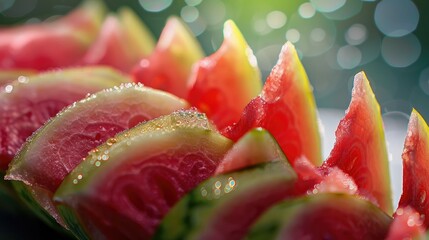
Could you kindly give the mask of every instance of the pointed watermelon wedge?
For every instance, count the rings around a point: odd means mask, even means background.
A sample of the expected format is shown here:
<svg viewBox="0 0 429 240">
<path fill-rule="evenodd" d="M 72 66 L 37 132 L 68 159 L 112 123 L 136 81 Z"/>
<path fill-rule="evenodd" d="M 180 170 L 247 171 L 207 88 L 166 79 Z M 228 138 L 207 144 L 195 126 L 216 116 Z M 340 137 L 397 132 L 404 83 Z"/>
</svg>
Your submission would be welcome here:
<svg viewBox="0 0 429 240">
<path fill-rule="evenodd" d="M 231 150 L 226 154 L 224 158 L 217 168 L 216 170 L 216 174 L 225 174 L 229 172 L 237 171 L 241 169 L 249 167 L 270 161 L 281 159 L 286 160 L 286 158 L 275 140 L 270 133 L 265 130 L 261 128 L 257 128 L 251 130 L 245 135 L 235 143 Z"/>
<path fill-rule="evenodd" d="M 19 78 L 22 80 L 20 81 L 25 81 L 25 77 L 27 77 L 34 74 L 34 71 L 25 69 L 16 69 L 12 70 L 0 70 L 0 92 L 4 90 L 5 90 L 5 86 L 10 83 Z"/>
<path fill-rule="evenodd" d="M 190 81 L 189 86 L 191 87 L 188 96 L 188 101 L 206 114 L 216 125 L 220 130 L 239 120 L 241 113 L 248 102 L 260 92 L 261 86 L 260 72 L 257 63 L 256 58 L 239 30 L 233 21 L 229 20 L 224 24 L 224 41 L 220 48 L 212 55 L 202 60 L 197 64 Z"/>
<path fill-rule="evenodd" d="M 55 218 L 58 222 L 62 223 L 53 205 L 52 196 L 67 174 L 73 170 L 91 150 L 123 130 L 130 128 L 141 122 L 170 113 L 188 106 L 183 100 L 167 93 L 129 83 L 123 86 L 102 91 L 76 103 L 61 112 L 33 135 L 22 148 L 10 166 L 5 179 L 14 180 L 18 190 L 26 201 L 41 213 L 42 209 L 37 209 L 37 203 Z"/>
<path fill-rule="evenodd" d="M 154 239 L 234 239 L 243 239 L 251 225 L 266 209 L 287 197 L 296 179 L 296 175 L 278 145 L 269 133 L 264 130 L 252 130 L 236 143 L 226 155 L 222 163 L 218 168 L 217 172 L 220 173 L 219 168 L 220 167 L 224 173 L 211 178 L 197 186 L 194 190 L 185 196 L 167 215 L 158 229 Z"/>
<path fill-rule="evenodd" d="M 162 32 L 154 52 L 147 58 L 142 59 L 138 65 L 133 69 L 132 74 L 135 82 L 140 82 L 147 86 L 166 91 L 183 98 L 187 98 L 188 88 L 187 90 L 189 76 L 190 76 L 193 64 L 200 60 L 204 55 L 200 45 L 187 27 L 177 17 L 171 17 L 168 20 Z"/>
<path fill-rule="evenodd" d="M 142 58 L 150 54 L 154 46 L 154 40 L 152 35 L 147 28 L 131 10 L 127 8 L 121 8 L 117 16 L 111 15 L 107 17 L 102 26 L 98 37 L 85 55 L 82 61 L 83 65 L 107 65 L 128 73 L 134 65 Z"/>
<path fill-rule="evenodd" d="M 292 164 L 299 158 L 303 156 L 315 165 L 321 164 L 321 147 L 318 126 L 318 121 L 314 97 L 312 91 L 308 78 L 298 56 L 294 46 L 288 42 L 283 47 L 279 57 L 279 61 L 270 74 L 265 84 L 261 94 L 250 102 L 245 108 L 241 118 L 237 123 L 223 130 L 224 135 L 234 140 L 238 139 L 250 129 L 256 127 L 262 127 L 268 130 L 275 138 L 279 143 L 288 159 Z"/>
<path fill-rule="evenodd" d="M 357 185 L 360 194 L 375 201 L 377 205 L 388 214 L 392 214 L 392 199 L 390 185 L 388 158 L 380 108 L 378 103 L 373 93 L 366 75 L 362 71 L 355 76 L 351 102 L 345 116 L 340 122 L 336 132 L 336 141 L 334 147 L 325 163 L 323 167 L 331 167 L 336 166 L 352 177 Z"/>
<path fill-rule="evenodd" d="M 410 119 L 408 127 L 408 134 L 407 134 L 402 155 L 403 161 L 403 191 L 399 203 L 399 207 L 405 208 L 405 207 L 409 206 L 413 208 L 422 215 L 426 216 L 424 220 L 424 227 L 429 228 L 429 197 L 426 195 L 429 194 L 429 188 L 427 178 L 429 175 L 429 128 L 427 124 L 420 114 L 415 110 L 413 110 Z"/>
<path fill-rule="evenodd" d="M 423 221 L 423 217 L 410 206 L 402 208 L 402 207 L 397 209 L 394 215 L 394 219 L 390 227 L 388 235 L 386 240 L 402 240 L 406 239 L 421 240 L 427 239 L 425 236 L 425 227 Z"/>
<path fill-rule="evenodd" d="M 221 135 L 214 129 L 203 114 L 193 111 L 181 111 L 146 122 L 116 136 L 114 141 L 108 141 L 91 153 L 65 180 L 55 195 L 55 199 L 60 205 L 60 211 L 74 233 L 83 240 L 89 234 L 89 238 L 110 239 L 149 239 L 164 216 L 173 205 L 184 195 L 199 183 L 212 175 L 217 165 L 225 153 L 231 147 L 232 142 Z"/>
<path fill-rule="evenodd" d="M 105 9 L 103 5 L 97 0 L 88 0 L 79 8 L 65 16 L 52 22 L 47 22 L 39 24 L 18 26 L 6 29 L 0 29 L 0 68 L 5 69 L 9 69 L 24 68 L 42 70 L 57 68 L 76 65 L 81 59 L 97 35 Z"/>
<path fill-rule="evenodd" d="M 0 91 L 0 171 L 5 171 L 9 163 L 27 138 L 50 118 L 54 116 L 62 109 L 68 105 L 85 97 L 87 94 L 97 92 L 103 89 L 118 86 L 122 83 L 130 82 L 129 80 L 120 74 L 108 68 L 91 68 L 78 68 L 49 72 L 43 74 L 20 78 L 9 85 L 2 91 Z"/>
<path fill-rule="evenodd" d="M 273 207 L 264 214 L 253 226 L 247 238 L 251 240 L 262 239 L 361 239 L 375 240 L 384 239 L 387 235 L 392 218 L 371 203 L 353 195 L 328 193 L 308 196 L 285 201 Z"/>
</svg>

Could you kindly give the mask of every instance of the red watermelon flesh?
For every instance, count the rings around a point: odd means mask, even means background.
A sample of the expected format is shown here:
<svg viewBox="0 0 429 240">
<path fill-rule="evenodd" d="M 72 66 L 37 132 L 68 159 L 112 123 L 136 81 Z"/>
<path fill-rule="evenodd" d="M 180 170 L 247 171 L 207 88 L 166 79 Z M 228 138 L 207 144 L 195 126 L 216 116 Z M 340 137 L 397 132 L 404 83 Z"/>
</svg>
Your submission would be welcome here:
<svg viewBox="0 0 429 240">
<path fill-rule="evenodd" d="M 406 138 L 402 155 L 403 161 L 403 191 L 399 203 L 399 207 L 402 208 L 409 206 L 413 208 L 422 215 L 425 216 L 424 221 L 424 227 L 429 228 L 429 198 L 427 195 L 429 192 L 429 188 L 427 178 L 429 175 L 429 167 L 428 163 L 429 159 L 429 128 L 427 124 L 420 114 L 415 110 L 413 110 L 409 120 L 408 131 Z"/>
<path fill-rule="evenodd" d="M 284 45 L 280 54 L 278 63 L 273 69 L 266 81 L 261 94 L 252 100 L 245 108 L 241 118 L 237 123 L 230 126 L 223 130 L 224 135 L 236 141 L 251 128 L 262 127 L 268 130 L 275 138 L 280 145 L 286 156 L 292 165 L 299 158 L 303 156 L 310 160 L 314 165 L 319 165 L 321 161 L 321 148 L 316 109 L 314 98 L 308 78 L 298 56 L 294 46 L 289 42 Z"/>
<path fill-rule="evenodd" d="M 147 56 L 152 50 L 154 46 L 154 40 L 152 35 L 147 28 L 131 10 L 127 8 L 122 8 L 117 15 L 111 15 L 106 18 L 102 26 L 98 37 L 89 49 L 82 60 L 82 64 L 87 65 L 105 65 L 110 66 L 125 72 L 129 72 L 134 65 L 143 57 Z"/>
<path fill-rule="evenodd" d="M 50 118 L 54 116 L 62 109 L 70 104 L 83 98 L 88 94 L 125 83 L 129 80 L 108 68 L 76 68 L 61 71 L 49 72 L 42 74 L 29 77 L 21 77 L 6 87 L 4 91 L 0 91 L 0 170 L 5 171 L 9 163 L 27 138 Z"/>
<path fill-rule="evenodd" d="M 10 165 L 5 179 L 19 181 L 26 185 L 35 201 L 42 199 L 50 199 L 67 174 L 68 174 L 79 164 L 89 151 L 125 129 L 129 129 L 139 123 L 184 108 L 188 106 L 186 102 L 172 95 L 159 91 L 129 83 L 118 87 L 99 92 L 68 107 L 37 131 L 27 142 Z M 52 202 L 38 202 L 47 211 L 55 210 Z M 58 214 L 54 211 L 49 213 L 60 223 Z"/>
<path fill-rule="evenodd" d="M 355 76 L 354 85 L 351 102 L 345 116 L 340 122 L 336 132 L 336 141 L 334 147 L 325 163 L 323 167 L 337 167 L 353 178 L 358 187 L 359 194 L 370 199 L 373 199 L 381 209 L 390 214 L 392 213 L 392 204 L 387 150 L 379 105 L 373 93 L 368 80 L 362 71 Z"/>
<path fill-rule="evenodd" d="M 47 22 L 39 24 L 27 25 L 0 29 L 0 69 L 9 69 L 24 68 L 42 70 L 57 68 L 76 65 L 81 59 L 97 35 L 100 25 L 102 16 L 104 12 L 104 7 L 97 1 L 87 1 L 79 8 L 65 16 L 52 22 Z"/>
<path fill-rule="evenodd" d="M 179 97 L 186 98 L 188 94 L 188 81 L 193 65 L 204 56 L 203 50 L 195 38 L 181 20 L 175 17 L 168 18 L 168 20 L 162 32 L 159 40 L 153 53 L 148 57 L 143 59 L 136 65 L 131 74 L 136 82 L 140 82 L 147 86 L 169 92 Z"/>
<path fill-rule="evenodd" d="M 249 234 L 246 239 L 337 239 L 376 240 L 385 239 L 392 221 L 391 217 L 370 202 L 353 195 L 335 193 L 322 193 L 284 201 L 276 205 L 264 213 L 253 226 Z"/>
<path fill-rule="evenodd" d="M 72 231 L 83 233 L 91 238 L 116 239 L 149 239 L 163 217 L 178 200 L 200 182 L 213 174 L 217 165 L 225 153 L 231 147 L 232 142 L 221 135 L 213 128 L 203 114 L 192 111 L 180 111 L 139 125 L 115 137 L 116 141 L 112 144 L 106 143 L 98 147 L 96 152 L 92 152 L 64 181 L 55 195 L 55 199 L 60 205 L 60 211 L 71 227 Z M 97 160 L 103 155 L 107 156 L 108 160 Z"/>
<path fill-rule="evenodd" d="M 219 49 L 207 58 L 203 59 L 197 64 L 195 68 L 189 84 L 190 89 L 188 96 L 188 100 L 191 104 L 207 114 L 220 130 L 239 120 L 242 112 L 248 102 L 260 92 L 261 88 L 261 82 L 259 69 L 257 66 L 256 58 L 236 25 L 230 20 L 224 24 L 224 41 Z"/>
<path fill-rule="evenodd" d="M 411 207 L 410 206 L 403 208 L 399 207 L 394 214 L 394 219 L 390 227 L 388 235 L 386 240 L 402 240 L 407 239 L 422 240 L 426 239 L 425 236 L 425 227 L 423 221 L 423 217 Z"/>
</svg>

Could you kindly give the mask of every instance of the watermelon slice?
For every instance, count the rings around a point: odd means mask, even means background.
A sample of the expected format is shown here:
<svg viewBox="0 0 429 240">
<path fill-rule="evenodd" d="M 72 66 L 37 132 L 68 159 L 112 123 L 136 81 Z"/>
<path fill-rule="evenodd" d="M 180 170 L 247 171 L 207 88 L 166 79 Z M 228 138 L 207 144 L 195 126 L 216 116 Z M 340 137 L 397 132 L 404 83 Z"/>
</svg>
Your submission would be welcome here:
<svg viewBox="0 0 429 240">
<path fill-rule="evenodd" d="M 142 58 L 150 54 L 154 46 L 154 40 L 152 35 L 147 28 L 131 10 L 127 8 L 121 8 L 117 16 L 111 15 L 107 17 L 102 26 L 98 37 L 85 55 L 82 61 L 84 65 L 107 65 L 128 73 L 134 65 Z"/>
<path fill-rule="evenodd" d="M 429 128 L 427 124 L 420 114 L 415 110 L 413 110 L 410 119 L 408 127 L 408 133 L 405 142 L 402 156 L 403 160 L 403 191 L 399 203 L 399 207 L 405 208 L 405 207 L 409 206 L 413 208 L 422 215 L 427 216 L 424 220 L 424 227 L 429 228 L 429 198 L 427 195 L 429 192 L 429 188 L 427 178 L 429 175 Z"/>
<path fill-rule="evenodd" d="M 39 24 L 25 25 L 9 28 L 0 29 L 0 69 L 11 69 L 24 68 L 42 70 L 57 68 L 76 65 L 81 59 L 89 47 L 96 37 L 104 14 L 104 6 L 98 1 L 92 1 L 88 0 L 79 8 L 70 13 L 66 16 L 51 22 L 46 22 Z"/>
<path fill-rule="evenodd" d="M 292 163 L 303 156 L 315 165 L 321 164 L 321 147 L 318 126 L 318 121 L 314 97 L 312 91 L 308 78 L 296 52 L 295 48 L 291 43 L 287 42 L 283 47 L 279 57 L 279 61 L 270 74 L 265 84 L 261 94 L 250 102 L 245 108 L 241 118 L 237 123 L 223 130 L 224 135 L 234 140 L 238 139 L 242 136 L 249 130 L 256 127 L 262 127 L 268 130 L 275 138 L 280 145 L 288 160 Z M 219 102 L 219 106 L 223 106 L 223 102 Z M 224 86 L 229 88 L 228 83 Z"/>
<path fill-rule="evenodd" d="M 190 89 L 188 96 L 188 101 L 206 114 L 216 125 L 220 129 L 227 127 L 240 119 L 241 113 L 248 102 L 260 92 L 261 86 L 260 72 L 257 66 L 256 58 L 239 30 L 232 20 L 228 20 L 224 26 L 224 41 L 220 48 L 212 55 L 202 60 L 197 64 L 189 83 Z"/>
<path fill-rule="evenodd" d="M 10 83 L 20 78 L 22 82 L 26 80 L 25 77 L 29 76 L 35 73 L 33 72 L 35 71 L 24 69 L 17 69 L 13 70 L 0 70 L 0 91 L 1 91 L 5 90 L 5 86 Z M 10 88 L 9 86 L 8 89 Z"/>
<path fill-rule="evenodd" d="M 65 177 L 69 173 L 79 164 L 89 151 L 112 137 L 119 132 L 132 127 L 141 122 L 187 107 L 187 103 L 172 95 L 159 91 L 129 83 L 123 86 L 102 91 L 76 103 L 61 112 L 54 118 L 35 133 L 22 148 L 10 166 L 5 179 L 19 181 L 15 186 L 21 194 L 31 195 L 24 198 L 30 205 L 34 206 L 39 214 L 41 209 L 37 209 L 37 203 L 53 216 L 58 222 L 63 223 L 53 207 L 52 196 Z"/>
<path fill-rule="evenodd" d="M 258 165 L 265 162 L 270 161 L 281 159 L 286 160 L 286 158 L 275 140 L 270 133 L 265 130 L 261 128 L 257 128 L 251 130 L 238 141 L 234 145 L 231 150 L 227 153 L 222 161 L 219 165 L 216 170 L 216 174 L 225 174 L 229 172 L 237 171 L 241 169 L 253 166 Z"/>
<path fill-rule="evenodd" d="M 9 163 L 27 138 L 50 118 L 56 115 L 61 109 L 74 102 L 83 98 L 89 93 L 93 93 L 103 89 L 112 87 L 130 81 L 120 74 L 108 68 L 87 68 L 77 68 L 60 71 L 48 72 L 43 74 L 20 78 L 4 88 L 4 91 L 0 91 L 0 171 L 5 171 Z"/>
<path fill-rule="evenodd" d="M 422 240 L 426 239 L 425 236 L 425 229 L 422 216 L 411 207 L 409 206 L 404 208 L 398 208 L 395 214 L 393 222 L 390 227 L 390 229 L 386 240 L 394 240 L 407 239 Z"/>
<path fill-rule="evenodd" d="M 135 82 L 140 82 L 147 86 L 166 91 L 174 94 L 179 97 L 186 98 L 188 93 L 188 79 L 191 73 L 193 64 L 204 56 L 203 50 L 190 31 L 177 17 L 170 17 L 167 22 L 162 32 L 154 52 L 147 58 L 142 59 L 138 65 L 133 69 L 132 74 Z"/>
<path fill-rule="evenodd" d="M 269 209 L 253 226 L 247 238 L 251 240 L 256 239 L 362 239 L 375 240 L 384 239 L 387 235 L 389 226 L 392 221 L 391 217 L 370 202 L 355 196 L 344 194 L 324 193 L 326 194 L 317 194 L 285 201 Z"/>
<path fill-rule="evenodd" d="M 340 122 L 336 132 L 336 141 L 334 147 L 324 165 L 324 167 L 331 167 L 336 166 L 352 177 L 357 185 L 360 194 L 375 201 L 380 208 L 390 214 L 392 214 L 392 199 L 390 185 L 388 158 L 380 108 L 370 86 L 368 79 L 364 73 L 360 72 L 355 76 L 351 102 L 345 116 Z"/>
<path fill-rule="evenodd" d="M 177 201 L 200 182 L 206 179 L 214 173 L 216 166 L 233 143 L 215 131 L 203 114 L 193 111 L 180 111 L 175 113 L 147 122 L 116 136 L 114 141 L 108 141 L 90 154 L 64 181 L 55 195 L 55 199 L 60 205 L 60 211 L 76 236 L 86 240 L 87 234 L 92 238 L 103 239 L 149 239 L 163 217 Z"/>
<path fill-rule="evenodd" d="M 268 132 L 261 130 L 252 130 L 239 140 L 227 154 L 217 171 L 221 168 L 224 173 L 211 178 L 199 185 L 182 199 L 167 215 L 158 229 L 154 239 L 243 239 L 252 223 L 267 209 L 275 203 L 286 198 L 296 179 L 296 175 L 281 151 L 278 145 Z"/>
</svg>

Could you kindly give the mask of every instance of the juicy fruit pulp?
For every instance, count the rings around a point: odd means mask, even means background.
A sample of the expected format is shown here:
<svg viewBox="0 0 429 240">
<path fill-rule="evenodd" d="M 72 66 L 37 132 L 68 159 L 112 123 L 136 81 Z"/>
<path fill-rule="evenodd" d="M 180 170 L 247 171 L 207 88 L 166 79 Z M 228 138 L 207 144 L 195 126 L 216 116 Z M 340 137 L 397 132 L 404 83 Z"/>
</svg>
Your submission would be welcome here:
<svg viewBox="0 0 429 240">
<path fill-rule="evenodd" d="M 410 239 L 417 240 L 422 240 L 426 239 L 424 235 L 425 229 L 421 215 L 412 208 L 408 206 L 404 208 L 399 207 L 395 213 L 394 219 L 390 227 L 389 233 L 385 240 L 388 240 Z"/>
<path fill-rule="evenodd" d="M 351 102 L 345 116 L 340 122 L 336 132 L 336 142 L 334 147 L 324 165 L 324 167 L 331 167 L 336 166 L 352 177 L 357 185 L 360 194 L 373 200 L 385 211 L 390 214 L 392 213 L 392 204 L 388 163 L 388 159 L 380 109 L 365 74 L 362 72 L 355 75 L 354 85 Z"/>
<path fill-rule="evenodd" d="M 102 26 L 98 37 L 88 50 L 82 60 L 82 64 L 87 65 L 107 65 L 128 73 L 134 65 L 143 57 L 147 56 L 153 50 L 154 44 L 153 37 L 146 27 L 130 9 L 126 8 L 122 8 L 117 15 L 109 15 L 105 20 Z"/>
<path fill-rule="evenodd" d="M 403 155 L 402 153 L 403 163 L 403 192 L 398 206 L 404 208 L 409 206 L 415 209 L 416 211 L 425 216 L 424 221 L 424 227 L 429 228 L 429 201 L 427 195 L 429 192 L 429 187 L 427 179 L 429 175 L 429 167 L 428 163 L 429 159 L 429 128 L 424 120 L 416 110 L 413 110 L 410 119 L 408 127 L 408 133 L 405 141 Z"/>
<path fill-rule="evenodd" d="M 232 142 L 215 131 L 203 114 L 191 111 L 180 111 L 139 125 L 115 137 L 115 143 L 106 142 L 90 154 L 64 181 L 55 195 L 55 200 L 61 204 L 60 210 L 76 235 L 88 234 L 93 237 L 99 237 L 109 239 L 147 239 L 152 235 L 162 218 L 179 199 L 199 183 L 213 174 L 218 163 L 224 154 L 231 146 Z M 85 227 L 78 227 L 81 223 Z"/>
<path fill-rule="evenodd" d="M 7 87 L 4 91 L 0 91 L 0 171 L 5 171 L 9 163 L 27 138 L 50 118 L 54 116 L 62 109 L 72 103 L 83 98 L 89 93 L 93 93 L 103 89 L 116 86 L 129 81 L 120 74 L 110 69 L 97 67 L 99 68 L 78 68 L 46 73 L 29 77 L 23 77 L 16 80 Z"/>
<path fill-rule="evenodd" d="M 44 126 L 26 143 L 12 163 L 5 178 L 9 180 L 21 181 L 31 189 L 31 194 L 45 210 L 55 209 L 51 204 L 50 198 L 66 176 L 70 172 L 78 165 L 91 149 L 102 143 L 119 132 L 132 127 L 141 122 L 187 107 L 187 103 L 172 95 L 129 83 L 123 86 L 102 91 L 76 103 L 64 110 Z M 59 221 L 55 213 L 50 212 Z"/>
<path fill-rule="evenodd" d="M 220 48 L 212 55 L 198 62 L 195 68 L 189 84 L 190 90 L 187 99 L 191 104 L 207 114 L 220 130 L 239 120 L 241 113 L 248 102 L 260 92 L 261 86 L 260 72 L 257 66 L 256 58 L 235 24 L 230 20 L 224 24 L 224 41 Z"/>
<path fill-rule="evenodd" d="M 34 25 L 25 25 L 13 28 L 0 30 L 0 69 L 10 69 L 25 68 L 39 70 L 43 70 L 66 67 L 77 65 L 97 35 L 104 9 L 98 1 L 87 1 L 78 9 L 72 12 L 68 15 L 52 22 L 48 22 Z M 61 46 L 59 47 L 50 47 L 52 46 Z"/>
<path fill-rule="evenodd" d="M 134 81 L 143 83 L 144 85 L 169 92 L 181 98 L 186 98 L 188 93 L 188 81 L 192 68 L 193 64 L 203 57 L 203 52 L 199 44 L 191 33 L 183 23 L 177 18 L 171 16 L 168 20 L 162 32 L 154 52 L 147 58 L 142 59 L 138 65 L 133 69 L 132 73 Z"/>
<path fill-rule="evenodd" d="M 298 56 L 294 46 L 290 43 L 286 43 L 283 47 L 277 64 L 271 72 L 263 88 L 262 93 L 250 102 L 246 107 L 240 120 L 235 124 L 227 128 L 223 131 L 224 135 L 234 140 L 238 139 L 246 133 L 249 129 L 256 127 L 262 127 L 268 130 L 275 138 L 281 147 L 288 159 L 292 164 L 297 159 L 303 156 L 310 160 L 314 165 L 319 165 L 321 161 L 321 147 L 318 126 L 318 122 L 315 104 L 308 78 Z"/>
<path fill-rule="evenodd" d="M 385 238 L 388 232 L 390 224 L 392 220 L 388 215 L 369 202 L 352 195 L 327 193 L 308 196 L 283 202 L 275 206 L 266 212 L 253 226 L 249 234 L 248 239 L 372 239 L 377 240 Z"/>
<path fill-rule="evenodd" d="M 251 225 L 265 210 L 275 203 L 286 198 L 296 179 L 296 175 L 283 154 L 279 155 L 280 148 L 272 137 L 265 130 L 252 130 L 236 143 L 226 155 L 223 161 L 228 160 L 228 166 L 233 166 L 237 168 L 218 167 L 227 172 L 213 177 L 202 183 L 184 197 L 175 206 L 164 219 L 157 231 L 154 239 L 241 239 L 245 236 Z M 261 146 L 259 154 L 253 155 L 249 153 L 257 142 Z"/>
</svg>

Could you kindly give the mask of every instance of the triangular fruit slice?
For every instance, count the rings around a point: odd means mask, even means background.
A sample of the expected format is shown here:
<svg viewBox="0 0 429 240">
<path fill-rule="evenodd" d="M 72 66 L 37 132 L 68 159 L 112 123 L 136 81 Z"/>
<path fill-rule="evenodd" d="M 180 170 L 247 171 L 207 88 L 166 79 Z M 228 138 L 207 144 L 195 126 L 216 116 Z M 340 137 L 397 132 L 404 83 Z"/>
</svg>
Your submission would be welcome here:
<svg viewBox="0 0 429 240">
<path fill-rule="evenodd" d="M 280 148 L 270 134 L 262 130 L 252 130 L 236 143 L 225 157 L 228 165 L 224 165 L 223 170 L 228 166 L 228 171 L 220 175 L 213 177 L 199 185 L 182 199 L 167 215 L 158 229 L 154 239 L 243 239 L 253 222 L 267 209 L 274 204 L 286 198 L 297 176 L 282 153 Z M 253 148 L 259 143 L 259 150 Z M 231 166 L 235 162 L 237 166 Z M 257 154 L 253 155 L 249 152 Z"/>
<path fill-rule="evenodd" d="M 198 42 L 182 21 L 175 17 L 168 18 L 168 20 L 162 32 L 154 52 L 147 58 L 142 59 L 135 67 L 132 72 L 133 77 L 135 82 L 139 82 L 150 87 L 166 91 L 183 98 L 187 98 L 188 88 L 188 81 L 193 65 L 204 56 L 204 54 Z"/>
<path fill-rule="evenodd" d="M 193 111 L 179 111 L 169 115 L 161 117 L 137 126 L 116 136 L 114 141 L 108 141 L 91 153 L 65 180 L 56 193 L 54 199 L 60 204 L 59 209 L 74 233 L 82 239 L 88 234 L 90 238 L 111 239 L 149 239 L 164 216 L 176 202 L 199 183 L 212 175 L 217 165 L 225 153 L 231 147 L 232 142 L 217 132 L 203 114 Z"/>
<path fill-rule="evenodd" d="M 76 65 L 81 59 L 91 44 L 97 36 L 105 9 L 100 3 L 102 1 L 94 1 L 88 0 L 79 8 L 65 16 L 52 22 L 45 22 L 40 24 L 26 25 L 0 30 L 0 69 L 9 69 L 24 68 L 42 70 L 58 68 Z"/>
<path fill-rule="evenodd" d="M 425 236 L 425 227 L 423 223 L 423 217 L 411 207 L 410 206 L 402 208 L 402 207 L 398 208 L 394 215 L 394 219 L 390 227 L 388 236 L 387 236 L 386 240 L 401 240 L 405 239 L 422 240 L 427 239 Z"/>
<path fill-rule="evenodd" d="M 82 161 L 89 151 L 120 132 L 130 128 L 141 122 L 167 114 L 179 109 L 188 107 L 187 103 L 180 99 L 167 93 L 129 83 L 122 86 L 102 91 L 76 103 L 62 111 L 54 118 L 37 131 L 27 142 L 20 151 L 10 166 L 5 179 L 18 181 L 15 185 L 20 189 L 25 188 L 36 201 L 60 223 L 60 219 L 55 211 L 51 198 L 53 194 L 66 176 Z M 28 196 L 23 199 L 28 201 Z"/>
<path fill-rule="evenodd" d="M 362 199 L 356 196 L 345 194 L 340 194 L 326 193 L 324 194 L 317 194 L 285 201 L 271 208 L 255 223 L 246 239 L 252 240 L 261 239 L 369 239 L 385 239 L 389 230 L 389 226 L 392 221 L 391 217 L 369 202 Z"/>
<path fill-rule="evenodd" d="M 268 130 L 275 138 L 280 145 L 288 160 L 292 163 L 303 156 L 307 158 L 310 162 L 317 166 L 321 164 L 321 147 L 318 126 L 318 121 L 315 102 L 311 87 L 308 78 L 296 52 L 295 48 L 291 43 L 287 42 L 283 47 L 280 54 L 278 63 L 273 69 L 268 77 L 261 94 L 250 102 L 246 107 L 240 120 L 235 124 L 223 130 L 224 135 L 234 140 L 238 139 L 242 136 L 249 130 L 256 127 L 262 127 Z M 236 96 L 232 92 L 230 96 Z M 218 104 L 223 105 L 222 100 Z"/>
<path fill-rule="evenodd" d="M 406 138 L 402 155 L 403 161 L 403 191 L 399 203 L 399 207 L 405 208 L 405 207 L 409 206 L 413 208 L 422 215 L 426 216 L 424 220 L 425 229 L 429 227 L 429 183 L 427 179 L 429 175 L 429 128 L 427 124 L 420 114 L 415 110 L 413 110 L 410 119 L 408 127 L 408 133 Z"/>
<path fill-rule="evenodd" d="M 121 8 L 117 16 L 113 15 L 109 15 L 105 20 L 102 26 L 98 37 L 85 55 L 82 61 L 83 65 L 107 65 L 128 73 L 134 65 L 142 58 L 150 54 L 154 47 L 154 40 L 152 35 L 147 28 L 131 10 L 127 8 Z"/>
<path fill-rule="evenodd" d="M 0 171 L 5 171 L 9 163 L 27 138 L 50 118 L 54 116 L 62 109 L 72 103 L 86 97 L 87 94 L 97 92 L 103 89 L 118 86 L 122 83 L 130 82 L 129 80 L 120 74 L 108 68 L 95 67 L 78 68 L 49 72 L 29 77 L 21 77 L 5 87 L 3 91 L 0 91 Z"/>
<path fill-rule="evenodd" d="M 270 161 L 279 160 L 279 159 L 287 161 L 285 156 L 278 144 L 271 134 L 267 131 L 261 128 L 256 128 L 251 130 L 234 144 L 230 151 L 229 150 L 222 161 L 216 169 L 216 174 L 224 174 L 236 171 Z"/>
<path fill-rule="evenodd" d="M 388 158 L 380 108 L 378 103 L 373 93 L 366 75 L 362 71 L 355 76 L 351 102 L 345 116 L 340 122 L 336 132 L 336 141 L 334 147 L 325 163 L 323 167 L 337 167 L 352 177 L 357 185 L 360 194 L 375 201 L 380 208 L 386 212 L 392 215 L 392 204 L 389 173 Z"/>
<path fill-rule="evenodd" d="M 262 85 L 259 68 L 258 69 L 256 58 L 239 30 L 232 20 L 228 20 L 224 26 L 224 41 L 221 46 L 215 53 L 199 62 L 196 66 L 189 82 L 190 90 L 188 96 L 188 100 L 191 104 L 207 114 L 207 115 L 216 125 L 218 129 L 222 129 L 238 121 L 243 110 L 247 103 L 259 93 Z"/>
<path fill-rule="evenodd" d="M 29 76 L 34 74 L 34 71 L 25 69 L 15 69 L 13 70 L 0 70 L 0 92 L 5 90 L 5 86 L 10 83 L 19 78 L 22 80 L 20 81 L 25 81 L 25 77 Z"/>
</svg>

